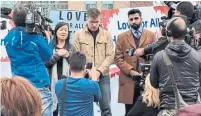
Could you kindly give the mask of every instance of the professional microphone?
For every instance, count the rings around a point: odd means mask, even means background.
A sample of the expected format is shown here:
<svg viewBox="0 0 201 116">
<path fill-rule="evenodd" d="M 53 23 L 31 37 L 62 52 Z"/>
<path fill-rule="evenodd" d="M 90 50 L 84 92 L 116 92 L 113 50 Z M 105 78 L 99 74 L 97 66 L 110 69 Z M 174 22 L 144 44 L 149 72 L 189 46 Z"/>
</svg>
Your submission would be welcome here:
<svg viewBox="0 0 201 116">
<path fill-rule="evenodd" d="M 50 19 L 41 15 L 41 12 L 37 11 L 37 12 L 41 17 L 44 21 L 45 20 L 50 23 L 52 23 L 54 22 Z"/>
</svg>

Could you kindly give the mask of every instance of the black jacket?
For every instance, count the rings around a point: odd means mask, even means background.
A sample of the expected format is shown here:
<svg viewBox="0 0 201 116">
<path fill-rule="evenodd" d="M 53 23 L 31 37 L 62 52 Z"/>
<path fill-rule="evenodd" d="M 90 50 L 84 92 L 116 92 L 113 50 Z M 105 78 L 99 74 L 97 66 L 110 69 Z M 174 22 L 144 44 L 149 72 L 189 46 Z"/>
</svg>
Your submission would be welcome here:
<svg viewBox="0 0 201 116">
<path fill-rule="evenodd" d="M 192 48 L 183 41 L 176 41 L 169 43 L 167 47 L 166 46 L 165 51 L 161 51 L 156 54 L 153 59 L 151 69 L 150 76 L 150 80 L 153 87 L 158 88 L 159 88 L 160 92 L 160 94 L 161 108 L 170 109 L 174 109 L 175 107 L 175 99 L 172 85 L 167 68 L 167 67 L 162 56 L 162 52 L 166 52 L 167 54 L 170 58 L 172 62 L 174 67 L 173 70 L 176 80 L 177 86 L 185 102 L 190 103 L 188 104 L 194 103 L 196 102 L 198 89 L 200 88 L 201 74 L 201 57 L 200 53 Z"/>
<path fill-rule="evenodd" d="M 160 51 L 165 49 L 165 48 L 168 44 L 169 43 L 166 37 L 162 37 L 158 39 L 158 41 L 152 43 L 147 45 L 147 46 L 144 47 L 144 53 L 145 55 L 150 54 L 155 54 Z M 197 50 L 201 50 L 201 38 L 198 46 L 199 47 L 194 48 Z"/>
<path fill-rule="evenodd" d="M 144 48 L 144 51 L 145 55 L 150 54 L 155 54 L 159 51 L 166 49 L 165 48 L 168 44 L 169 43 L 166 37 L 162 37 L 158 39 L 159 40 L 148 45 Z"/>
<path fill-rule="evenodd" d="M 57 68 L 58 78 L 61 79 L 63 66 L 63 59 L 65 58 L 69 63 L 69 57 L 64 57 L 58 55 L 56 51 L 52 56 L 50 60 L 47 62 L 45 62 L 45 65 L 48 70 L 49 74 L 52 72 L 52 68 L 55 63 L 57 63 Z M 71 44 L 67 44 L 64 46 L 64 50 L 65 48 L 69 53 L 70 55 L 72 51 L 71 52 L 72 48 L 72 45 Z M 55 47 L 52 43 L 52 53 Z M 55 48 L 58 49 L 60 48 Z"/>
<path fill-rule="evenodd" d="M 142 96 L 139 96 L 137 101 L 133 107 L 126 116 L 157 116 L 158 112 L 159 112 L 158 108 L 150 107 L 147 106 L 147 104 L 142 102 L 142 98 L 143 100 Z"/>
<path fill-rule="evenodd" d="M 46 68 L 50 68 L 56 63 L 60 60 L 61 60 L 60 63 L 61 61 L 62 63 L 62 58 L 66 58 L 68 62 L 68 57 L 62 57 L 57 54 L 57 52 L 55 52 L 52 56 L 50 60 L 47 62 L 45 62 L 45 64 Z M 65 45 L 64 47 L 69 53 L 70 55 L 72 46 L 71 44 L 67 44 L 69 45 Z M 54 48 L 55 48 L 52 44 L 52 52 Z M 56 49 L 58 49 L 57 47 Z"/>
</svg>

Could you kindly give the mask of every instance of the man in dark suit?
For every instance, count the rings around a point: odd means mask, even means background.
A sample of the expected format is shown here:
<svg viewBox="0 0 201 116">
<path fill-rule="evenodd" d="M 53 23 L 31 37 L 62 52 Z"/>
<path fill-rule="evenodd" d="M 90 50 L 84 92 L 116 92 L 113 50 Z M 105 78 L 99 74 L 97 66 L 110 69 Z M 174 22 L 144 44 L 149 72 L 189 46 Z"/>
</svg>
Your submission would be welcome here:
<svg viewBox="0 0 201 116">
<path fill-rule="evenodd" d="M 142 24 L 141 12 L 137 9 L 133 9 L 128 12 L 129 23 L 131 27 L 131 29 L 118 35 L 116 47 L 115 56 L 115 62 L 117 66 L 120 70 L 119 83 L 119 95 L 118 102 L 121 103 L 125 103 L 126 115 L 133 106 L 137 99 L 137 98 L 140 94 L 140 90 L 135 88 L 134 83 L 135 83 L 132 78 L 132 76 L 136 75 L 140 75 L 138 71 L 137 70 L 137 63 L 144 62 L 144 59 L 136 56 L 131 56 L 126 52 L 132 49 L 142 48 L 147 45 L 153 42 L 154 42 L 154 33 L 145 29 L 144 30 L 141 24 Z"/>
</svg>

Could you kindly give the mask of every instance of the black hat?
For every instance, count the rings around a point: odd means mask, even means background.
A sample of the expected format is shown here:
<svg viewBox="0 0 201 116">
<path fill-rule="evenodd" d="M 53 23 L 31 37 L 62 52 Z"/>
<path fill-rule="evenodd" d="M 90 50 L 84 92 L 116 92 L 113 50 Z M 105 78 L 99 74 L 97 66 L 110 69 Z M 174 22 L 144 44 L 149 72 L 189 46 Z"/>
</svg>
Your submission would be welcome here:
<svg viewBox="0 0 201 116">
<path fill-rule="evenodd" d="M 194 7 L 192 3 L 187 1 L 184 1 L 180 2 L 176 4 L 172 4 L 171 6 L 172 8 L 177 10 L 183 15 L 187 16 L 189 20 L 190 19 L 191 19 L 193 15 Z"/>
<path fill-rule="evenodd" d="M 60 23 L 56 23 L 58 24 L 56 25 L 54 31 L 56 35 L 57 30 L 61 27 L 65 25 L 69 25 L 67 23 L 63 22 L 58 22 Z"/>
</svg>

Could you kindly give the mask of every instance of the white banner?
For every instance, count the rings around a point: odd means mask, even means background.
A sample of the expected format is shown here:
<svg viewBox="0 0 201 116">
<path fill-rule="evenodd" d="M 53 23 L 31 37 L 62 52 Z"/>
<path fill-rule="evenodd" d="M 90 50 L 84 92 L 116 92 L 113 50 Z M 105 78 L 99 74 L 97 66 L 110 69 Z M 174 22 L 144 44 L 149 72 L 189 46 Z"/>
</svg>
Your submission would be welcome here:
<svg viewBox="0 0 201 116">
<path fill-rule="evenodd" d="M 128 23 L 128 17 L 127 13 L 132 8 L 127 8 L 123 9 L 103 10 L 101 11 L 102 15 L 102 24 L 108 31 L 112 33 L 114 44 L 116 44 L 117 35 L 121 33 L 122 32 L 126 31 L 131 28 L 130 27 Z M 86 19 L 86 12 L 84 11 L 74 11 L 66 10 L 62 11 L 58 10 L 52 10 L 49 14 L 53 21 L 54 21 L 53 25 L 55 26 L 58 21 L 66 21 L 70 26 L 71 33 L 73 33 L 81 28 L 82 28 L 85 23 Z M 142 12 L 143 24 L 142 22 L 143 27 L 148 29 L 154 32 L 156 31 L 159 25 L 160 17 L 165 15 L 168 11 L 168 7 L 164 6 L 157 6 L 153 7 L 141 7 L 137 8 Z M 111 78 L 111 99 L 111 107 L 113 116 L 124 116 L 125 112 L 125 108 L 123 104 L 121 104 L 117 103 L 118 95 L 118 77 L 119 69 L 114 65 L 112 65 L 110 69 L 110 75 L 114 77 L 115 78 Z M 3 26 L 0 31 L 1 44 L 0 49 L 1 47 L 1 77 L 3 76 L 10 77 L 11 75 L 10 67 L 10 63 L 4 46 L 2 41 L 7 34 L 8 31 L 14 26 L 11 20 L 1 18 L 0 20 L 1 22 L 1 26 Z M 95 116 L 101 116 L 100 110 L 98 106 L 98 104 L 94 104 L 94 110 Z M 73 24 L 77 24 L 77 26 L 75 25 Z"/>
</svg>

